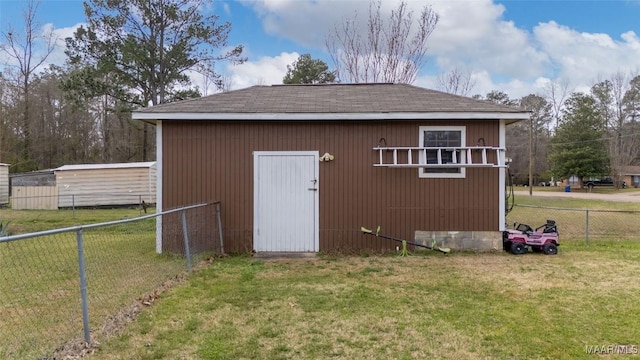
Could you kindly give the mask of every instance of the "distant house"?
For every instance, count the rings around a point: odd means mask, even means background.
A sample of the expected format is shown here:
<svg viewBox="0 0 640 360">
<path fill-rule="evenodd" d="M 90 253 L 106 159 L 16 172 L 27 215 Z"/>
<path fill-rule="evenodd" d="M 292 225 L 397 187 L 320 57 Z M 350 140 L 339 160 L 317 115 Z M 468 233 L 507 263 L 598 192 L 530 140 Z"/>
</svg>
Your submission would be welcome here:
<svg viewBox="0 0 640 360">
<path fill-rule="evenodd" d="M 156 124 L 158 180 L 157 204 L 161 210 L 208 201 L 221 200 L 225 248 L 229 251 L 281 252 L 354 251 L 369 249 L 376 251 L 394 249 L 397 244 L 363 235 L 359 227 L 380 225 L 384 233 L 408 240 L 435 241 L 454 248 L 483 249 L 501 249 L 501 232 L 505 227 L 505 129 L 508 124 L 530 117 L 524 110 L 403 84 L 332 84 L 328 85 L 287 85 L 259 86 L 141 109 L 134 112 L 132 118 Z M 180 251 L 182 242 L 168 230 L 166 222 L 158 222 L 157 249 Z"/>
<path fill-rule="evenodd" d="M 623 167 L 621 172 L 622 180 L 626 182 L 627 186 L 640 187 L 640 166 L 626 166 L 628 167 Z"/>
</svg>

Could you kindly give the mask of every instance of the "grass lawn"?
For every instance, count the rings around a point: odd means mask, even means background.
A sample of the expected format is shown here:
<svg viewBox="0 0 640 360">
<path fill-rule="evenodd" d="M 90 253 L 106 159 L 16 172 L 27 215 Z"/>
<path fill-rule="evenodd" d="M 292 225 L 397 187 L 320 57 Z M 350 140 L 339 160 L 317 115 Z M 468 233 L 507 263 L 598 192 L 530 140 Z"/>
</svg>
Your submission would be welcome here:
<svg viewBox="0 0 640 360">
<path fill-rule="evenodd" d="M 515 205 L 528 205 L 546 207 L 550 207 L 574 209 L 607 210 L 630 211 L 640 211 L 640 203 L 634 202 L 616 202 L 604 200 L 585 199 L 581 198 L 557 197 L 534 196 L 515 194 Z"/>
<path fill-rule="evenodd" d="M 62 344 L 82 338 L 82 312 L 80 294 L 77 240 L 75 231 L 21 240 L 0 244 L 0 358 L 5 359 L 37 358 L 52 351 Z M 94 334 L 109 332 L 104 328 L 107 319 L 112 319 L 126 307 L 136 303 L 136 299 L 149 292 L 186 270 L 184 258 L 159 255 L 155 253 L 155 218 L 83 231 L 90 326 Z M 135 209 L 76 210 L 75 218 L 71 216 L 71 211 L 15 211 L 2 208 L 0 216 L 4 223 L 9 222 L 9 232 L 13 234 L 24 233 L 127 218 L 137 217 L 140 213 Z"/>
<path fill-rule="evenodd" d="M 617 189 L 612 186 L 605 186 L 595 187 L 590 191 L 586 188 L 582 189 L 572 186 L 571 192 L 588 192 L 605 194 L 616 193 L 628 193 L 639 192 L 640 188 L 628 187 L 624 189 Z M 534 186 L 533 189 L 534 196 L 536 192 L 565 192 L 564 186 L 549 186 L 551 187 Z M 519 191 L 523 191 L 528 192 L 530 188 L 519 186 L 515 186 L 513 190 Z"/>
<path fill-rule="evenodd" d="M 77 209 L 73 210 L 69 209 L 57 210 L 16 210 L 5 208 L 0 210 L 0 220 L 4 224 L 8 224 L 8 228 L 11 235 L 42 231 L 74 226 L 79 225 L 97 223 L 136 217 L 146 215 L 136 208 L 96 209 Z M 155 209 L 153 208 L 147 210 L 149 214 L 155 213 Z"/>
<path fill-rule="evenodd" d="M 516 205 L 507 217 L 507 222 L 511 227 L 514 222 L 528 224 L 534 227 L 540 226 L 548 219 L 556 220 L 558 226 L 561 243 L 567 240 L 579 240 L 584 242 L 599 241 L 627 241 L 640 239 L 640 203 L 584 199 L 520 195 L 516 194 L 515 199 Z"/>
<path fill-rule="evenodd" d="M 454 253 L 446 256 L 433 253 L 402 258 L 397 256 L 319 258 L 314 260 L 258 260 L 247 257 L 223 258 L 194 274 L 188 282 L 170 291 L 153 307 L 143 312 L 136 322 L 99 347 L 93 359 L 301 359 L 324 358 L 347 359 L 487 359 L 571 359 L 587 357 L 586 346 L 615 344 L 637 345 L 640 340 L 640 276 L 640 242 L 600 244 L 586 247 L 578 242 L 563 244 L 557 257 L 534 254 L 516 256 L 505 253 Z"/>
<path fill-rule="evenodd" d="M 310 260 L 260 260 L 245 256 L 220 258 L 192 273 L 188 280 L 161 294 L 154 304 L 140 312 L 135 320 L 101 340 L 90 359 L 505 359 L 560 359 L 593 358 L 586 348 L 614 345 L 639 345 L 640 341 L 640 241 L 639 221 L 626 221 L 636 227 L 618 229 L 633 234 L 623 241 L 618 238 L 602 238 L 587 245 L 582 238 L 562 235 L 582 221 L 577 214 L 558 221 L 561 232 L 560 253 L 555 256 L 532 254 L 517 256 L 502 252 L 478 253 L 457 251 L 446 256 L 432 251 L 402 258 L 396 255 L 331 257 L 326 255 Z M 105 249 L 88 250 L 95 258 L 93 266 L 102 270 L 89 277 L 89 289 L 97 301 L 109 303 L 109 311 L 116 311 L 118 304 L 127 305 L 126 297 L 111 297 L 111 292 L 123 284 L 150 284 L 156 281 L 146 277 L 169 259 L 153 256 L 151 223 L 133 230 L 115 229 L 87 236 L 107 245 Z M 36 299 L 57 304 L 60 298 L 69 297 L 57 306 L 64 313 L 63 304 L 78 297 L 76 275 L 70 272 L 71 289 L 67 292 L 53 291 L 62 285 L 39 280 L 40 273 L 21 277 Z M 629 204 L 583 200 L 517 197 L 518 204 L 567 207 L 629 210 Z M 64 314 L 54 312 L 53 316 L 31 321 L 44 327 L 68 323 Z M 34 342 L 38 336 L 33 329 L 14 323 L 12 327 L 0 326 L 0 338 L 10 335 L 1 331 L 34 333 Z M 0 297 L 8 295 L 21 283 L 4 283 L 6 276 L 0 279 Z M 27 228 L 39 222 L 15 215 L 11 222 Z M 519 216 L 545 220 L 548 211 L 531 215 L 521 206 Z M 14 307 L 0 308 L 0 315 L 25 310 L 14 303 Z M 130 240 L 121 247 L 115 245 L 121 235 Z M 94 213 L 86 217 L 100 218 L 114 216 Z M 34 265 L 46 260 L 45 256 L 32 259 Z M 6 252 L 4 262 L 17 253 Z M 24 249 L 26 255 L 43 251 Z M 69 256 L 72 269 L 73 248 Z M 111 250 L 110 256 L 100 255 Z M 560 202 L 549 205 L 549 200 Z"/>
</svg>

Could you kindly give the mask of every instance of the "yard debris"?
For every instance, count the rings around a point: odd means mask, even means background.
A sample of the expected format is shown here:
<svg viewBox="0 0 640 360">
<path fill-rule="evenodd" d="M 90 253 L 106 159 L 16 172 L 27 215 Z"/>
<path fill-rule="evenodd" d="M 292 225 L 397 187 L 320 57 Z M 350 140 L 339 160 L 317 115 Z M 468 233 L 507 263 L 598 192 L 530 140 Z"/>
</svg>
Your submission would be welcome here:
<svg viewBox="0 0 640 360">
<path fill-rule="evenodd" d="M 142 305 L 149 306 L 150 306 L 159 298 L 160 298 L 161 293 L 164 292 L 164 289 L 155 289 L 153 292 L 149 293 L 138 299 Z"/>
<path fill-rule="evenodd" d="M 361 232 L 367 235 L 370 235 L 402 243 L 403 247 L 403 255 L 406 255 L 406 246 L 407 244 L 441 252 L 444 254 L 450 253 L 448 252 L 452 251 L 448 248 L 442 247 L 437 247 L 434 241 L 430 246 L 413 242 L 411 242 L 386 235 L 380 234 L 380 226 L 378 226 L 375 233 L 371 230 L 361 226 Z"/>
</svg>

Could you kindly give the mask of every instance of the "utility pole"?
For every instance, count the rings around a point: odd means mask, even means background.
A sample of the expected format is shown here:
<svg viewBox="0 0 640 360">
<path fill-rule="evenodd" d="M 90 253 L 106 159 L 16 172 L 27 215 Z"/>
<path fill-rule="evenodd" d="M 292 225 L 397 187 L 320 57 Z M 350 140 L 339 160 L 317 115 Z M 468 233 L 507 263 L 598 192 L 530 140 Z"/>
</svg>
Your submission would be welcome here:
<svg viewBox="0 0 640 360">
<path fill-rule="evenodd" d="M 533 153 L 532 149 L 533 137 L 533 119 L 530 115 L 529 132 L 529 195 L 532 196 L 533 184 Z"/>
</svg>

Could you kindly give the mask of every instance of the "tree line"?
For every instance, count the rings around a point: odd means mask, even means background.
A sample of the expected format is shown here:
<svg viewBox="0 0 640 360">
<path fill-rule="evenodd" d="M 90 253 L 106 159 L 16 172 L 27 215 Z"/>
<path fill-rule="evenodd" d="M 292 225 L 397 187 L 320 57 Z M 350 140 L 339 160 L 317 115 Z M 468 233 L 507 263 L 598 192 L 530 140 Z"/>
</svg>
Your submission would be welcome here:
<svg viewBox="0 0 640 360">
<path fill-rule="evenodd" d="M 592 86 L 588 93 L 570 91 L 566 83 L 550 83 L 542 94 L 531 94 L 519 99 L 510 99 L 507 94 L 497 91 L 490 92 L 484 97 L 478 95 L 474 97 L 501 104 L 522 107 L 530 112 L 530 121 L 522 121 L 507 127 L 506 134 L 507 153 L 512 160 L 510 167 L 516 184 L 529 184 L 529 172 L 533 175 L 534 184 L 575 177 L 582 186 L 582 181 L 592 177 L 612 176 L 620 186 L 626 167 L 640 165 L 640 74 L 617 72 L 607 79 L 599 81 Z"/>
<path fill-rule="evenodd" d="M 65 40 L 66 61 L 63 65 L 47 67 L 43 72 L 39 70 L 54 50 L 57 39 L 52 29 L 48 31 L 37 22 L 38 0 L 27 0 L 23 15 L 24 28 L 17 31 L 10 27 L 2 33 L 0 50 L 9 60 L 0 74 L 0 161 L 11 164 L 10 172 L 21 172 L 56 167 L 66 163 L 87 163 L 149 161 L 155 159 L 154 128 L 148 124 L 131 120 L 131 111 L 136 108 L 149 106 L 200 96 L 200 89 L 192 84 L 189 74 L 197 73 L 210 83 L 222 86 L 222 77 L 214 70 L 217 62 L 243 63 L 242 45 L 231 46 L 227 41 L 231 28 L 231 23 L 219 21 L 218 15 L 205 15 L 201 12 L 212 4 L 212 0 L 88 0 L 83 3 L 87 23 Z"/>
<path fill-rule="evenodd" d="M 567 83 L 549 83 L 542 94 L 530 94 L 519 99 L 511 99 L 508 94 L 495 90 L 484 95 L 473 95 L 474 98 L 508 106 L 517 106 L 530 111 L 530 121 L 523 121 L 507 126 L 506 133 L 507 155 L 511 159 L 510 168 L 515 183 L 523 185 L 546 183 L 576 177 L 578 182 L 591 177 L 611 176 L 617 178 L 619 186 L 626 167 L 640 163 L 640 75 L 618 72 L 592 86 L 589 93 L 571 92 Z M 323 61 L 311 58 L 310 54 L 303 54 L 290 66 L 283 80 L 285 84 L 312 84 L 333 82 L 337 77 Z M 453 94 L 467 96 L 474 86 L 470 72 L 454 69 L 438 77 L 436 84 L 439 90 Z"/>
<path fill-rule="evenodd" d="M 155 159 L 154 126 L 131 120 L 132 109 L 201 96 L 201 90 L 191 82 L 192 74 L 199 74 L 206 84 L 215 84 L 220 91 L 229 91 L 228 79 L 215 71 L 215 65 L 224 62 L 239 64 L 245 61 L 243 46 L 227 44 L 232 24 L 220 21 L 216 14 L 206 15 L 201 12 L 212 4 L 212 0 L 87 0 L 83 4 L 87 22 L 65 41 L 66 63 L 39 70 L 53 51 L 57 40 L 52 30 L 46 31 L 37 22 L 38 0 L 27 0 L 23 15 L 24 29 L 19 31 L 9 28 L 1 34 L 0 51 L 11 60 L 0 74 L 0 161 L 11 164 L 11 172 L 46 169 L 70 163 L 149 161 Z M 618 73 L 596 83 L 587 94 L 571 92 L 567 83 L 550 83 L 542 94 L 531 94 L 519 99 L 511 99 L 505 92 L 493 91 L 475 98 L 511 106 L 519 106 L 531 111 L 531 121 L 519 122 L 507 127 L 507 146 L 514 178 L 518 183 L 529 183 L 528 174 L 534 174 L 534 183 L 573 176 L 584 177 L 608 175 L 620 176 L 624 167 L 638 164 L 638 119 L 640 108 L 640 75 Z M 439 15 L 426 5 L 415 17 L 404 1 L 400 2 L 389 17 L 381 16 L 381 0 L 372 0 L 364 17 L 347 16 L 326 35 L 325 44 L 334 66 L 333 71 L 322 61 L 305 54 L 288 67 L 283 83 L 370 82 L 413 83 L 426 60 L 427 41 L 439 21 Z M 439 90 L 469 97 L 475 84 L 469 71 L 455 69 L 438 77 L 436 86 Z"/>
</svg>

